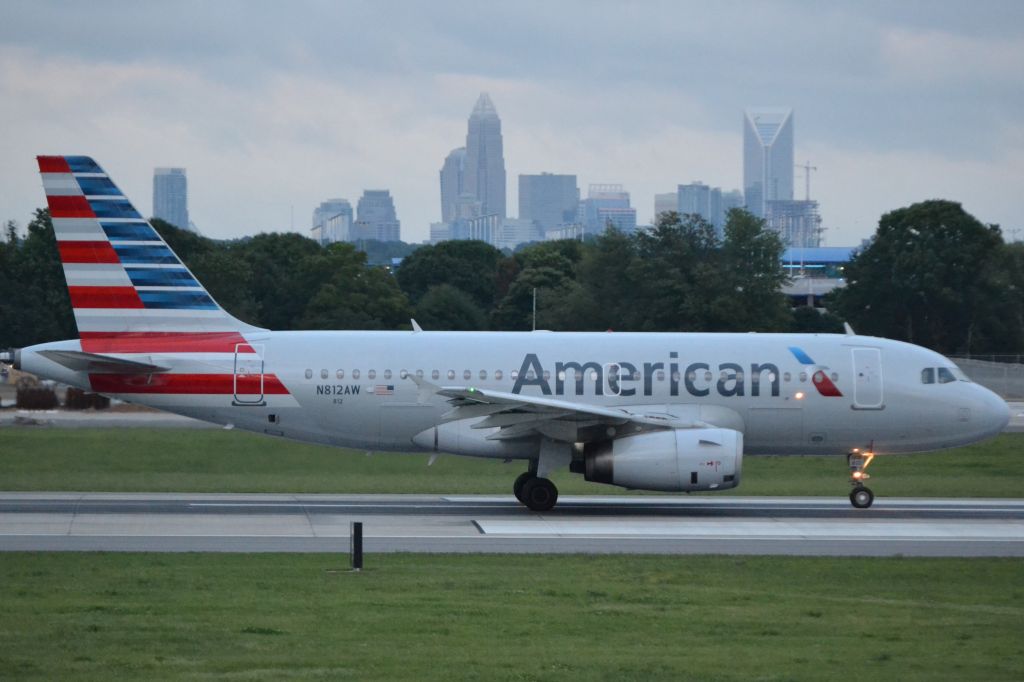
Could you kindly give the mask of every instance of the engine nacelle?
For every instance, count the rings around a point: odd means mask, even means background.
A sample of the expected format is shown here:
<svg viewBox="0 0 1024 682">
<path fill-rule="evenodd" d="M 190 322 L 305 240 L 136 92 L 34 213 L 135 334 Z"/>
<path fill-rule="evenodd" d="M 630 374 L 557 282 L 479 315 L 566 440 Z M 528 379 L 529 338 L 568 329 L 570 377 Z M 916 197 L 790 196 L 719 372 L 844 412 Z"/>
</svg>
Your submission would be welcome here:
<svg viewBox="0 0 1024 682">
<path fill-rule="evenodd" d="M 727 489 L 737 486 L 740 480 L 743 449 L 743 434 L 735 429 L 679 429 L 649 432 L 608 441 L 589 443 L 584 447 L 584 473 L 586 480 L 617 485 L 628 488 L 672 492 Z"/>
</svg>

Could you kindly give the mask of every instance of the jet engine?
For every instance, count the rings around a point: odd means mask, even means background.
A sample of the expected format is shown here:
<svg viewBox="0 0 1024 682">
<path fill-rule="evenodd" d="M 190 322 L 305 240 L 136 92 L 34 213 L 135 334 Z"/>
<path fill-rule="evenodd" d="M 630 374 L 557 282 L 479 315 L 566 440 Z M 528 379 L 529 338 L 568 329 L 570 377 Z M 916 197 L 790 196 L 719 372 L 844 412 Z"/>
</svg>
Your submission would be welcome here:
<svg viewBox="0 0 1024 682">
<path fill-rule="evenodd" d="M 672 492 L 727 489 L 737 486 L 740 480 L 743 446 L 743 434 L 733 429 L 704 428 L 700 429 L 676 429 L 657 431 L 586 444 L 583 449 L 583 459 L 574 461 L 572 469 L 590 481 L 612 484 L 628 488 Z"/>
</svg>

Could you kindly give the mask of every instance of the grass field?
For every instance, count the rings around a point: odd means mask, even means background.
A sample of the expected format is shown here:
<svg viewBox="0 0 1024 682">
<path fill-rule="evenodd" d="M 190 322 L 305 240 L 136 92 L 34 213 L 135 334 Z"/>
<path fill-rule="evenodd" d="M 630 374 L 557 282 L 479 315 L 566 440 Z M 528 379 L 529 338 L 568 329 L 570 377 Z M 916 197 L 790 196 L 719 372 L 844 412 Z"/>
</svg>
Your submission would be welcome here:
<svg viewBox="0 0 1024 682">
<path fill-rule="evenodd" d="M 0 490 L 345 493 L 509 493 L 512 481 L 524 467 L 522 462 L 507 464 L 495 461 L 443 456 L 430 468 L 425 455 L 374 454 L 295 443 L 236 431 L 168 429 L 40 429 L 24 427 L 0 429 Z M 878 496 L 945 496 L 1020 497 L 1024 470 L 1024 434 L 1005 434 L 989 442 L 945 452 L 877 458 L 868 471 L 875 475 L 869 483 Z M 844 457 L 746 457 L 741 486 L 731 493 L 746 495 L 845 495 L 848 491 L 846 466 Z M 581 476 L 562 472 L 554 477 L 562 494 L 613 494 L 624 491 L 616 487 L 584 482 Z"/>
<path fill-rule="evenodd" d="M 326 555 L 115 555 L 73 554 L 0 554 L 0 679 L 136 679 L 569 680 L 815 680 L 852 678 L 898 680 L 1019 680 L 1024 678 L 1024 591 L 1021 560 L 855 559 L 686 557 L 610 557 L 370 555 L 363 574 L 327 571 L 343 559 Z"/>
</svg>

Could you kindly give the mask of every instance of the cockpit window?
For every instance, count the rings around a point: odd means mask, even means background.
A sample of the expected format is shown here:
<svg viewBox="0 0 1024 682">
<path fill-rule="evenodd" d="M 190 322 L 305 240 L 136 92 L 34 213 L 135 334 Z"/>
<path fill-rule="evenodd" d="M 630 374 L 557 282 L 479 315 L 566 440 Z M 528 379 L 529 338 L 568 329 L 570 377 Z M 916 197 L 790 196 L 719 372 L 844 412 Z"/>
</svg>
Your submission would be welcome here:
<svg viewBox="0 0 1024 682">
<path fill-rule="evenodd" d="M 921 373 L 921 380 L 923 384 L 933 384 L 935 381 L 935 372 L 934 368 L 924 368 Z"/>
<path fill-rule="evenodd" d="M 938 383 L 942 384 L 954 382 L 957 380 L 953 373 L 949 368 L 943 367 L 939 367 L 937 371 Z"/>
</svg>

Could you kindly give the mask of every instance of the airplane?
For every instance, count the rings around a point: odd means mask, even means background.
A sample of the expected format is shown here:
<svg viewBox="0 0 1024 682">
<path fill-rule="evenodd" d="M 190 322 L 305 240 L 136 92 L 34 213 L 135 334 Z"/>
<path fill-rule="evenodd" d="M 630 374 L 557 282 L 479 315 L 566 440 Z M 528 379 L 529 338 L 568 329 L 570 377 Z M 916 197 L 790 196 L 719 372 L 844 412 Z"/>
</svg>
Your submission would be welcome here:
<svg viewBox="0 0 1024 682">
<path fill-rule="evenodd" d="M 295 440 L 369 450 L 443 453 L 526 462 L 526 470 L 515 479 L 512 493 L 531 511 L 550 511 L 559 497 L 550 473 L 567 468 L 588 480 L 632 489 L 674 492 L 717 491 L 740 485 L 743 455 L 847 455 L 851 505 L 863 509 L 874 503 L 866 469 L 876 455 L 927 451 L 969 444 L 999 434 L 1009 422 L 1009 407 L 1000 397 L 970 380 L 946 357 L 910 343 L 857 335 L 847 325 L 846 334 L 459 332 L 424 331 L 412 320 L 412 331 L 269 331 L 238 320 L 220 306 L 93 159 L 85 156 L 39 156 L 38 162 L 80 338 L 33 345 L 11 354 L 15 367 L 71 386 L 217 424 Z"/>
</svg>

